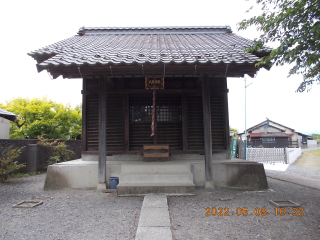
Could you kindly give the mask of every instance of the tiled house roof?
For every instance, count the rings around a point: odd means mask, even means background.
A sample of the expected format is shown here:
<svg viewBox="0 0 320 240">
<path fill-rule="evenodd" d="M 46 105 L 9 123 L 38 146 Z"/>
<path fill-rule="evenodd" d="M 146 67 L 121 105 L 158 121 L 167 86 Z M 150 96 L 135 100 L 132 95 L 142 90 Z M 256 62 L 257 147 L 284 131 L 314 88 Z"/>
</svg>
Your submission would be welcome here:
<svg viewBox="0 0 320 240">
<path fill-rule="evenodd" d="M 17 120 L 16 119 L 16 115 L 1 108 L 0 109 L 0 117 L 13 121 Z"/>
<path fill-rule="evenodd" d="M 191 70 L 191 66 L 197 65 L 197 70 L 209 70 L 206 66 L 210 65 L 211 71 L 213 66 L 217 66 L 214 72 L 228 76 L 242 76 L 246 74 L 253 76 L 258 69 L 254 65 L 259 61 L 260 57 L 268 55 L 272 49 L 266 47 L 260 51 L 255 53 L 246 53 L 243 51 L 254 43 L 252 41 L 232 33 L 231 28 L 227 26 L 219 27 L 210 26 L 206 27 L 162 27 L 94 28 L 81 28 L 76 36 L 58 42 L 29 53 L 38 62 L 37 66 L 38 70 L 48 69 L 55 78 L 61 74 L 65 77 L 79 77 L 77 68 L 87 67 L 86 75 L 93 71 L 88 67 L 107 67 L 118 68 L 118 74 L 123 74 L 123 69 L 126 65 L 132 67 L 128 74 L 137 74 L 137 67 L 141 65 L 151 65 L 160 67 L 160 65 L 172 66 L 175 65 L 175 69 L 186 66 L 188 70 L 183 70 L 185 74 L 190 74 Z M 153 68 L 152 73 L 159 72 L 160 69 Z M 226 71 L 226 65 L 231 65 L 230 71 Z M 67 73 L 61 68 L 70 67 Z M 239 66 L 244 66 L 245 70 L 239 71 Z M 70 70 L 73 66 L 74 70 Z"/>
<path fill-rule="evenodd" d="M 72 65 L 81 66 L 85 64 L 92 65 L 124 64 L 165 63 L 211 63 L 215 64 L 224 63 L 234 63 L 238 64 L 253 63 L 257 62 L 260 58 L 255 55 L 270 53 L 271 49 L 266 48 L 258 54 L 244 53 L 244 50 L 252 44 L 252 41 L 244 38 L 232 33 L 230 27 L 161 27 L 157 28 L 81 28 L 77 35 L 29 53 L 30 56 L 35 57 L 43 55 L 47 55 L 52 56 L 38 65 L 44 67 L 52 65 L 56 66 L 59 65 L 68 66 Z"/>
<path fill-rule="evenodd" d="M 248 132 L 261 127 L 261 126 L 268 125 L 269 125 L 282 131 L 285 131 L 285 128 L 293 131 L 295 130 L 293 129 L 278 123 L 270 120 L 268 119 L 252 127 L 247 129 Z M 277 126 L 278 125 L 280 126 Z"/>
</svg>

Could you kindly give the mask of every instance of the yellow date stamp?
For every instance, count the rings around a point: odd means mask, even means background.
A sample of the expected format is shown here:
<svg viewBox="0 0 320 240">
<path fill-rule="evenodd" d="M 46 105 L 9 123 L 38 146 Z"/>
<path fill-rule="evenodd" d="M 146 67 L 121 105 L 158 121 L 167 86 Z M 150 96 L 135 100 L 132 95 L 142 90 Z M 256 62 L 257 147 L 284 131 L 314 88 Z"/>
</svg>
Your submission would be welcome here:
<svg viewBox="0 0 320 240">
<path fill-rule="evenodd" d="M 211 208 L 206 208 L 206 212 L 205 215 L 208 216 L 233 216 L 231 215 L 240 216 L 253 216 L 251 215 L 260 216 L 265 216 L 271 213 L 268 213 L 266 208 L 257 208 L 250 210 L 249 211 L 247 207 L 240 208 L 236 208 L 236 210 L 232 211 L 228 208 L 219 208 L 213 207 Z M 283 216 L 287 215 L 298 216 L 303 216 L 303 208 L 299 208 L 293 207 L 291 208 L 274 208 L 274 212 L 273 212 L 275 216 Z"/>
</svg>

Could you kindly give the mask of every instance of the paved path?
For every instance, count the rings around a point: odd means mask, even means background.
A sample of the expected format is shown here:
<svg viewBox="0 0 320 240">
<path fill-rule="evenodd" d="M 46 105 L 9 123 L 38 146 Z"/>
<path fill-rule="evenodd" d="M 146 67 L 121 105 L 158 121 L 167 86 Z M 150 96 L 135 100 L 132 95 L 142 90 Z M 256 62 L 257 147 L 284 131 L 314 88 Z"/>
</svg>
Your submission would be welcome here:
<svg viewBox="0 0 320 240">
<path fill-rule="evenodd" d="M 301 149 L 302 152 L 305 152 L 312 151 L 320 149 L 320 147 L 315 147 L 317 148 L 313 148 Z"/>
<path fill-rule="evenodd" d="M 286 164 L 263 164 L 266 171 L 266 175 L 269 177 L 280 180 L 289 182 L 303 186 L 309 187 L 320 190 L 320 155 L 318 155 L 307 153 L 309 154 L 304 154 L 299 157 L 292 165 Z M 310 149 L 303 149 L 308 151 Z"/>
<path fill-rule="evenodd" d="M 286 175 L 282 174 L 278 174 L 270 171 L 266 173 L 267 177 L 269 177 L 280 180 L 293 183 L 299 185 L 308 187 L 320 190 L 320 179 L 315 179 L 307 177 L 293 176 Z"/>
<path fill-rule="evenodd" d="M 140 215 L 139 222 L 136 235 L 136 240 L 150 240 L 148 239 L 157 240 L 172 240 L 172 234 L 170 229 L 171 223 L 170 223 L 168 207 L 167 201 L 167 197 L 164 195 L 145 195 Z"/>
</svg>

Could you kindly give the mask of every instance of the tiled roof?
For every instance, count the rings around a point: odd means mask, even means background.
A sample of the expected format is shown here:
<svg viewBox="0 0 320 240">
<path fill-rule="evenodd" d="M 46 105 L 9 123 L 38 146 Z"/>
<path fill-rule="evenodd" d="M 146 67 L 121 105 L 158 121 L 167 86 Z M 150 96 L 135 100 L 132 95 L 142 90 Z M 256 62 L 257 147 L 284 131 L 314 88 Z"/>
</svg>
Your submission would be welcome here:
<svg viewBox="0 0 320 240">
<path fill-rule="evenodd" d="M 260 128 L 260 127 L 265 125 L 269 125 L 275 128 L 277 128 L 283 131 L 285 130 L 284 128 L 285 128 L 289 129 L 293 131 L 295 130 L 291 128 L 290 128 L 276 122 L 272 121 L 268 119 L 252 127 L 247 129 L 247 131 L 253 131 L 255 129 Z M 283 128 L 282 128 L 280 127 L 279 126 L 282 126 Z M 276 125 L 280 125 L 278 126 L 276 126 Z M 273 124 L 277 124 L 275 125 Z"/>
<path fill-rule="evenodd" d="M 0 117 L 2 117 L 9 120 L 14 121 L 15 121 L 16 117 L 16 115 L 1 108 L 0 109 Z"/>
<path fill-rule="evenodd" d="M 254 64 L 259 60 L 259 56 L 269 55 L 271 49 L 266 47 L 260 52 L 255 54 L 249 53 L 244 53 L 245 49 L 252 45 L 252 41 L 234 34 L 228 26 L 222 27 L 173 27 L 117 28 L 81 28 L 76 36 L 61 41 L 29 53 L 28 54 L 38 60 L 38 68 L 43 69 L 52 66 L 64 66 L 103 65 L 124 64 L 128 65 L 149 63 L 154 64 L 160 63 L 167 64 L 173 63 L 177 64 L 193 64 L 197 63 L 202 64 L 208 63 L 215 64 L 229 64 L 233 63 L 238 64 Z"/>
</svg>

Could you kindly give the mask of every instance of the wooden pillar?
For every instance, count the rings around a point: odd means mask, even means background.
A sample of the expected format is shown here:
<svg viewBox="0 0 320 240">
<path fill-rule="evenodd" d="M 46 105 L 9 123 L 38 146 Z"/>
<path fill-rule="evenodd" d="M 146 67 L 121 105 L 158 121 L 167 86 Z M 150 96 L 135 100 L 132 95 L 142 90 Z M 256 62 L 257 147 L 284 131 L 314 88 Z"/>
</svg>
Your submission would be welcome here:
<svg viewBox="0 0 320 240">
<path fill-rule="evenodd" d="M 88 151 L 87 150 L 87 99 L 86 90 L 87 82 L 86 78 L 83 78 L 82 96 L 82 132 L 81 137 L 82 143 L 81 141 L 82 147 L 82 152 Z"/>
<path fill-rule="evenodd" d="M 129 150 L 129 95 L 125 93 L 123 102 L 124 110 L 124 125 L 125 143 L 125 152 L 128 152 Z"/>
<path fill-rule="evenodd" d="M 225 78 L 224 81 L 224 90 L 225 88 L 224 97 L 224 117 L 225 141 L 226 146 L 227 154 L 226 158 L 229 159 L 231 158 L 230 140 L 230 133 L 229 120 L 228 103 L 228 93 L 227 82 L 227 78 Z"/>
<path fill-rule="evenodd" d="M 184 151 L 188 150 L 188 132 L 187 125 L 188 127 L 187 118 L 187 99 L 185 94 L 183 94 L 181 95 L 182 109 L 182 129 L 183 145 L 183 149 Z"/>
<path fill-rule="evenodd" d="M 202 92 L 203 114 L 203 120 L 204 138 L 204 142 L 205 164 L 205 188 L 214 188 L 213 179 L 213 174 L 212 170 L 213 166 L 212 161 L 212 147 L 211 126 L 211 120 L 210 99 L 210 82 L 208 76 L 203 76 L 202 83 Z"/>
<path fill-rule="evenodd" d="M 107 79 L 104 77 L 100 77 L 99 84 L 99 148 L 98 169 L 98 189 L 105 189 L 106 187 L 106 134 L 107 112 Z"/>
</svg>

